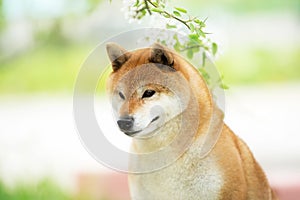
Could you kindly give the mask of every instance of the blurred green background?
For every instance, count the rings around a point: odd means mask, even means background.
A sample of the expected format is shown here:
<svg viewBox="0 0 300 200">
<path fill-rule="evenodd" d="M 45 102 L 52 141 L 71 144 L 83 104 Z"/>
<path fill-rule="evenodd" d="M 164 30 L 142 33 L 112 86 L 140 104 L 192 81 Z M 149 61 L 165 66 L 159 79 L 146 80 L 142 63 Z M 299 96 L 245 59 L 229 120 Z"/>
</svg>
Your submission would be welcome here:
<svg viewBox="0 0 300 200">
<path fill-rule="evenodd" d="M 97 44 L 112 36 L 121 32 L 147 26 L 147 20 L 141 23 L 128 23 L 120 9 L 123 3 L 119 0 L 92 0 L 0 0 L 0 97 L 13 96 L 24 96 L 40 94 L 55 95 L 68 95 L 72 93 L 76 77 L 82 63 Z M 199 17 L 204 19 L 208 16 L 206 32 L 211 32 L 211 38 L 219 44 L 219 52 L 216 62 L 217 66 L 224 77 L 225 83 L 230 86 L 239 85 L 252 85 L 293 82 L 300 81 L 300 0 L 294 0 L 221 0 L 205 1 L 201 0 L 181 1 L 176 0 L 173 5 L 180 5 Z M 17 182 L 11 186 L 1 183 L 0 177 L 0 200 L 46 199 L 78 199 L 83 198 L 72 192 L 63 190 L 53 180 L 43 179 L 32 185 L 26 182 L 22 183 Z M 2 161 L 0 157 L 0 170 Z"/>
</svg>

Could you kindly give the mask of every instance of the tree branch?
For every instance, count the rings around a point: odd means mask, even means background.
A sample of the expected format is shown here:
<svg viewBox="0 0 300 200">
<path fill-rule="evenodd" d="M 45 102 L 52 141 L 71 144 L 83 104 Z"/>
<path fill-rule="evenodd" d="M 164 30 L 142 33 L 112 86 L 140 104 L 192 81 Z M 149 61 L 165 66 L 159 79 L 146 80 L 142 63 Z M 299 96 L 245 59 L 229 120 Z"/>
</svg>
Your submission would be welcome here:
<svg viewBox="0 0 300 200">
<path fill-rule="evenodd" d="M 179 18 L 168 12 L 164 10 L 163 13 L 169 16 L 169 17 L 174 19 L 182 23 L 183 24 L 190 30 L 190 26 L 186 23 L 190 21 L 191 20 L 186 21 Z M 148 3 L 152 5 L 153 7 L 157 8 L 159 7 L 152 2 L 150 1 L 152 0 L 145 0 L 145 3 Z M 146 4 L 146 8 L 147 7 L 148 4 Z M 149 8 L 149 7 L 147 8 L 148 10 Z"/>
<path fill-rule="evenodd" d="M 147 12 L 148 10 L 149 15 L 152 15 L 152 13 L 150 9 L 148 4 L 148 0 L 144 0 L 145 5 Z"/>
</svg>

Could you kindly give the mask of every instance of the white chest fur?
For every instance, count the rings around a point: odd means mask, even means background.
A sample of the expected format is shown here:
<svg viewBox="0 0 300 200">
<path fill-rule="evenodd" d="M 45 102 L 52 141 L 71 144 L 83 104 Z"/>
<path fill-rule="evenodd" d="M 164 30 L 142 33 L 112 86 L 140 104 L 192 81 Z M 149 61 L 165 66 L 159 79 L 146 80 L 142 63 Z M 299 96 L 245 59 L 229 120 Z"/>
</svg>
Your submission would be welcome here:
<svg viewBox="0 0 300 200">
<path fill-rule="evenodd" d="M 177 200 L 184 200 L 207 199 L 211 200 L 218 199 L 219 194 L 223 184 L 222 175 L 215 162 L 212 158 L 208 157 L 202 160 L 189 156 L 191 152 L 195 148 L 191 148 L 178 160 L 168 167 L 153 173 L 137 175 L 130 175 L 129 180 L 131 195 L 133 200 L 170 200 L 168 199 Z"/>
</svg>

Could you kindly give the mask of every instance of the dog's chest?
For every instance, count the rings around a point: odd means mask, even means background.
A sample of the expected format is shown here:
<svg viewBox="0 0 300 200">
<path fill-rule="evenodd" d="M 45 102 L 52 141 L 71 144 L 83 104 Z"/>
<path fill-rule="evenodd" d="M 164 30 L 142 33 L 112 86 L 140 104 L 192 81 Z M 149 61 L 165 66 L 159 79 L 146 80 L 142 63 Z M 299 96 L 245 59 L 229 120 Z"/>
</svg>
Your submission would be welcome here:
<svg viewBox="0 0 300 200">
<path fill-rule="evenodd" d="M 175 199 L 173 200 L 182 199 L 186 200 L 203 199 L 208 199 L 212 200 L 217 199 L 223 184 L 221 173 L 217 167 L 216 163 L 212 159 L 208 158 L 203 160 L 187 159 L 184 155 L 183 157 L 168 167 L 156 172 L 147 174 L 137 175 L 130 175 L 129 180 L 131 195 L 133 200 L 162 200 Z"/>
</svg>

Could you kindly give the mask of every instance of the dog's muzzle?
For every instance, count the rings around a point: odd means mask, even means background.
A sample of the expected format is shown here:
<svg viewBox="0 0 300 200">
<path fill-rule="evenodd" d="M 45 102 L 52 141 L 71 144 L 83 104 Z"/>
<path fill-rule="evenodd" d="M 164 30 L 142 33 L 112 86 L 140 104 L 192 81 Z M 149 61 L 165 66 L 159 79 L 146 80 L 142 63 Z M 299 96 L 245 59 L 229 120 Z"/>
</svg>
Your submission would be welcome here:
<svg viewBox="0 0 300 200">
<path fill-rule="evenodd" d="M 128 132 L 130 132 L 131 131 L 134 124 L 134 118 L 130 116 L 123 116 L 125 117 L 121 117 L 120 120 L 117 121 L 117 123 L 121 131 L 125 133 Z"/>
</svg>

